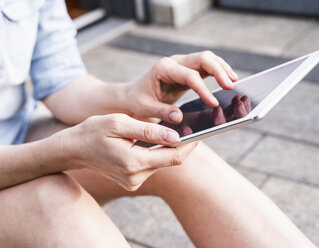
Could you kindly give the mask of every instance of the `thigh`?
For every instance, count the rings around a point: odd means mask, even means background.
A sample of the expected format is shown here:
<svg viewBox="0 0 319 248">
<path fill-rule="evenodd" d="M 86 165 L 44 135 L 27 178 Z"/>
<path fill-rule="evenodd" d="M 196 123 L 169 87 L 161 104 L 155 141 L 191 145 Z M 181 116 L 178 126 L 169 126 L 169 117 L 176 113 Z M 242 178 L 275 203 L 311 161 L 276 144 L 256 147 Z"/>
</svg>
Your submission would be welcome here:
<svg viewBox="0 0 319 248">
<path fill-rule="evenodd" d="M 84 247 L 92 247 L 96 248 L 103 247 L 129 247 L 124 238 L 116 227 L 92 197 L 75 181 L 69 176 L 62 174 L 56 174 L 54 175 L 46 176 L 15 186 L 0 191 L 0 247 L 6 248 L 17 247 L 39 247 L 43 248 L 58 247 Z"/>
<path fill-rule="evenodd" d="M 226 162 L 204 143 L 200 142 L 193 152 L 187 158 L 182 165 L 160 169 L 146 180 L 142 186 L 138 190 L 131 192 L 125 190 L 110 180 L 101 176 L 92 170 L 86 169 L 81 170 L 67 171 L 66 173 L 71 176 L 76 180 L 102 205 L 115 198 L 126 196 L 132 196 L 151 195 L 160 197 L 166 201 L 171 200 L 176 201 L 180 196 L 183 197 L 179 192 L 188 191 L 193 188 L 200 188 L 203 183 L 203 178 L 220 170 L 220 168 L 226 167 L 231 169 L 229 165 Z M 191 193 L 189 197 L 193 197 Z"/>
</svg>

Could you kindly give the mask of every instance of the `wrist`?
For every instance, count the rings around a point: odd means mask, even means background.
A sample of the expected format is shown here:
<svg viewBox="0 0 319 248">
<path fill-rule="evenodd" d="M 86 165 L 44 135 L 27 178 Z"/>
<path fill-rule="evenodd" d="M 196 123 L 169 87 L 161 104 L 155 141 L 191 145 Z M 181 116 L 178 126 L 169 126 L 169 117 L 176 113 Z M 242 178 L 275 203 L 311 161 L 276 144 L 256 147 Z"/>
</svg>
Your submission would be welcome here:
<svg viewBox="0 0 319 248">
<path fill-rule="evenodd" d="M 130 100 L 131 88 L 132 83 L 122 83 L 118 85 L 117 96 L 117 100 L 119 104 L 119 107 L 121 107 L 121 111 L 120 112 L 125 114 L 130 115 L 132 114 L 131 105 L 132 104 Z"/>
<path fill-rule="evenodd" d="M 72 128 L 66 129 L 55 134 L 43 140 L 50 149 L 50 154 L 53 154 L 54 158 L 51 160 L 56 167 L 61 171 L 74 170 L 83 168 L 79 162 L 80 154 L 81 154 L 79 144 L 80 146 L 80 142 L 75 141 L 76 137 L 81 137 L 75 133 L 74 127 Z"/>
<path fill-rule="evenodd" d="M 130 89 L 130 83 L 109 83 L 103 85 L 103 89 L 101 90 L 102 102 L 103 107 L 102 113 L 106 114 L 115 113 L 123 113 L 129 115 L 130 115 L 131 111 L 130 108 L 130 104 L 128 100 Z M 108 98 L 108 100 L 105 100 L 106 95 Z"/>
<path fill-rule="evenodd" d="M 135 112 L 134 113 L 134 108 L 131 106 L 133 106 L 132 97 L 134 90 L 134 83 L 132 82 L 128 82 L 130 83 L 124 83 L 123 86 L 121 93 L 120 100 L 121 98 L 120 102 L 122 103 L 125 110 L 125 112 L 122 112 L 130 116 L 134 116 Z"/>
</svg>

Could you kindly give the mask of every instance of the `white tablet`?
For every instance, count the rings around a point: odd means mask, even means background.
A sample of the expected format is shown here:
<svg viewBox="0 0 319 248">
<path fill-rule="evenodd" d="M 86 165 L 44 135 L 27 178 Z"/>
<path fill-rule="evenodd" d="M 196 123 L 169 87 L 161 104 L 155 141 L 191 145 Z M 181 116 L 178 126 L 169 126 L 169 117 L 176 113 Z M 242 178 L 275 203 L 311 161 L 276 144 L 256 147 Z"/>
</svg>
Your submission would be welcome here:
<svg viewBox="0 0 319 248">
<path fill-rule="evenodd" d="M 311 71 L 319 62 L 319 51 L 301 57 L 238 81 L 234 84 L 235 86 L 233 90 L 225 90 L 220 88 L 212 92 L 220 103 L 219 107 L 213 108 L 205 104 L 202 100 L 198 98 L 177 105 L 183 111 L 183 122 L 177 125 L 161 122 L 160 124 L 167 126 L 177 131 L 180 135 L 180 141 L 174 145 L 176 146 L 187 143 L 214 135 L 250 124 L 262 119 L 287 93 Z M 137 142 L 136 144 L 152 148 L 156 148 L 160 146 L 142 142 Z"/>
</svg>

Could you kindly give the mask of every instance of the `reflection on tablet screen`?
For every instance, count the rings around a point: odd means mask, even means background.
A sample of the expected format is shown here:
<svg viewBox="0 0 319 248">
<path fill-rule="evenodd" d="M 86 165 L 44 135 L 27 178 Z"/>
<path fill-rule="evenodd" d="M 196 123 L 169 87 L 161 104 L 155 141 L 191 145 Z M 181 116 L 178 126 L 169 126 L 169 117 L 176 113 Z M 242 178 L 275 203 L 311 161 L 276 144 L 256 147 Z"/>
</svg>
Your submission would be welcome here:
<svg viewBox="0 0 319 248">
<path fill-rule="evenodd" d="M 179 106 L 183 113 L 183 121 L 178 125 L 165 122 L 162 121 L 160 124 L 171 128 L 177 131 L 181 137 L 223 124 L 235 120 L 245 117 L 253 109 L 260 103 L 284 80 L 307 58 L 302 58 L 286 65 L 243 81 L 235 85 L 234 90 L 221 90 L 214 93 L 220 105 L 214 108 L 207 105 L 200 99 L 197 99 Z M 146 147 L 150 147 L 155 144 L 152 144 L 138 141 L 136 144 Z"/>
</svg>

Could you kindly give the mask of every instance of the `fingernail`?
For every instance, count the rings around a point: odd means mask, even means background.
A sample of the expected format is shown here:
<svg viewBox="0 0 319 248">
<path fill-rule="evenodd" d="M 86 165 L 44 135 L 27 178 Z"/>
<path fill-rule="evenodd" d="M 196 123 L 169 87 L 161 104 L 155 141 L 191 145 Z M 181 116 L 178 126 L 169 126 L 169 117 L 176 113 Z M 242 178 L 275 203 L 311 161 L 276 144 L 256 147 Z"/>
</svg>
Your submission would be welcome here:
<svg viewBox="0 0 319 248">
<path fill-rule="evenodd" d="M 180 136 L 176 133 L 172 131 L 168 130 L 164 131 L 162 134 L 162 138 L 165 142 L 170 143 L 176 143 L 178 141 L 179 137 Z"/>
<path fill-rule="evenodd" d="M 211 95 L 210 99 L 211 97 L 211 101 L 213 105 L 214 106 L 218 106 L 219 104 L 218 100 L 212 95 Z"/>
<path fill-rule="evenodd" d="M 169 119 L 174 122 L 178 122 L 179 120 L 179 114 L 176 112 L 173 112 L 169 113 Z"/>
<path fill-rule="evenodd" d="M 225 81 L 227 85 L 229 88 L 233 88 L 233 84 L 229 77 L 227 75 L 225 78 Z"/>
<path fill-rule="evenodd" d="M 230 71 L 232 78 L 237 79 L 239 78 L 237 74 L 233 71 Z"/>
</svg>

